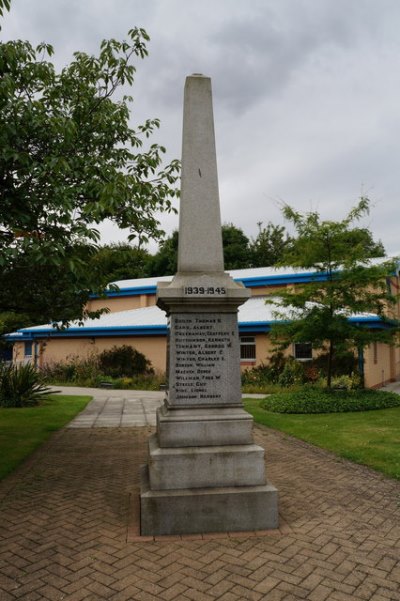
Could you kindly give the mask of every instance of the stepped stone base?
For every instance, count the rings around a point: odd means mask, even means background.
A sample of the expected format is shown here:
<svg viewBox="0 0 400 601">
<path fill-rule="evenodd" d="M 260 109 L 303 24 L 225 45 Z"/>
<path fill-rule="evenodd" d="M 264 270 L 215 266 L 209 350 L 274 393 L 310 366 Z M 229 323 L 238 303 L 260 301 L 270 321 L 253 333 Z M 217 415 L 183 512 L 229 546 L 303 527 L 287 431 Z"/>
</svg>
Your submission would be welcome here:
<svg viewBox="0 0 400 601">
<path fill-rule="evenodd" d="M 161 535 L 194 534 L 209 532 L 232 532 L 271 529 L 278 527 L 278 494 L 276 488 L 271 485 L 230 487 L 222 488 L 205 488 L 155 491 L 150 489 L 147 465 L 141 467 L 141 536 Z"/>
<path fill-rule="evenodd" d="M 152 490 L 187 489 L 208 487 L 243 486 L 261 485 L 265 484 L 264 449 L 256 444 L 220 446 L 169 448 L 161 448 L 158 444 L 157 435 L 152 435 L 149 439 L 149 482 Z"/>
<path fill-rule="evenodd" d="M 176 409 L 170 410 L 164 405 L 157 410 L 157 427 L 158 439 L 160 447 L 183 447 L 223 445 L 237 445 L 252 444 L 252 429 L 253 419 L 242 407 L 222 408 L 208 408 Z"/>
</svg>

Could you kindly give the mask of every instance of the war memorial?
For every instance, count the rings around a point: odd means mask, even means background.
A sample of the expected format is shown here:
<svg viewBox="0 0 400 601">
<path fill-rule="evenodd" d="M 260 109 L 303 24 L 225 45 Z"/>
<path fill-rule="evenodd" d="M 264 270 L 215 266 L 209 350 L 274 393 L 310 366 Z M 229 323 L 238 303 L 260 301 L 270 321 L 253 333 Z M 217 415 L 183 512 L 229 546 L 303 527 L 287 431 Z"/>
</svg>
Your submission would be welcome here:
<svg viewBox="0 0 400 601">
<path fill-rule="evenodd" d="M 210 78 L 195 74 L 187 78 L 185 87 L 183 121 L 181 197 L 180 204 L 178 270 L 171 283 L 159 283 L 157 290 L 157 305 L 167 313 L 169 321 L 167 371 L 168 383 L 165 400 L 157 415 L 157 432 L 149 438 L 149 459 L 141 474 L 141 535 L 182 534 L 209 532 L 229 532 L 268 529 L 278 527 L 278 496 L 276 488 L 266 481 L 264 450 L 253 442 L 251 417 L 243 408 L 241 398 L 239 345 L 237 310 L 249 297 L 249 291 L 224 272 L 224 268 L 211 84 Z"/>
</svg>

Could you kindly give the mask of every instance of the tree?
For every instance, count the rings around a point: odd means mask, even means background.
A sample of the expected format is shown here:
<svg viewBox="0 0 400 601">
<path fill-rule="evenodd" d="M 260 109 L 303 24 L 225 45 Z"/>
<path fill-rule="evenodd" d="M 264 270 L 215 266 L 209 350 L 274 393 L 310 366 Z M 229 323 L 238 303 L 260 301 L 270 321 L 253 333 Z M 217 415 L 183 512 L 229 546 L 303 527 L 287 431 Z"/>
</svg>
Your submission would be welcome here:
<svg viewBox="0 0 400 601">
<path fill-rule="evenodd" d="M 258 222 L 259 232 L 256 238 L 251 242 L 250 247 L 251 258 L 253 267 L 263 267 L 275 265 L 282 260 L 283 254 L 291 244 L 292 239 L 286 231 L 284 226 L 275 225 L 271 222 L 267 223 L 266 227 L 262 227 L 262 222 Z"/>
<path fill-rule="evenodd" d="M 147 263 L 147 275 L 150 277 L 154 277 L 168 275 L 174 275 L 177 270 L 178 245 L 179 235 L 178 230 L 175 230 L 172 234 L 162 242 L 156 254 L 150 257 Z"/>
<path fill-rule="evenodd" d="M 231 224 L 224 224 L 221 231 L 222 235 L 225 269 L 236 269 L 245 268 L 250 266 L 250 259 L 249 240 L 242 230 Z M 177 268 L 178 246 L 179 238 L 179 233 L 176 229 L 172 235 L 164 240 L 160 246 L 158 252 L 150 258 L 147 264 L 147 275 L 152 277 L 176 274 Z"/>
<path fill-rule="evenodd" d="M 225 269 L 229 270 L 240 269 L 250 267 L 251 263 L 250 255 L 249 240 L 242 230 L 231 223 L 222 225 L 222 237 Z"/>
<path fill-rule="evenodd" d="M 283 258 L 283 264 L 306 269 L 324 275 L 300 288 L 288 289 L 282 294 L 275 315 L 283 322 L 273 327 L 272 336 L 278 348 L 287 348 L 291 342 L 309 342 L 314 348 L 327 350 L 328 361 L 327 372 L 327 385 L 331 387 L 333 359 L 352 351 L 360 352 L 372 342 L 383 342 L 393 344 L 398 331 L 398 323 L 388 318 L 388 314 L 396 299 L 388 290 L 387 277 L 395 268 L 390 262 L 372 262 L 371 255 L 372 236 L 366 241 L 365 230 L 353 227 L 354 223 L 369 212 L 370 201 L 366 198 L 362 198 L 342 221 L 322 221 L 318 213 L 313 212 L 302 215 L 286 204 L 283 209 L 283 214 L 295 227 L 297 236 Z M 349 319 L 354 314 L 374 313 L 381 320 L 382 328 L 370 329 L 361 326 Z"/>
<path fill-rule="evenodd" d="M 133 279 L 146 277 L 146 266 L 151 256 L 148 251 L 131 245 L 127 243 L 119 243 L 101 246 L 90 259 L 89 266 L 98 276 L 103 281 L 111 282 L 128 279 Z"/>
<path fill-rule="evenodd" d="M 87 268 L 88 259 L 96 250 L 95 243 L 100 239 L 95 225 L 108 218 L 121 227 L 130 229 L 129 239 L 136 237 L 141 241 L 160 237 L 159 223 L 156 218 L 157 211 L 172 211 L 171 199 L 177 194 L 175 183 L 180 168 L 176 160 L 163 169 L 162 160 L 165 149 L 156 143 L 144 148 L 143 143 L 159 126 L 158 119 L 150 119 L 133 130 L 129 122 L 132 97 L 125 95 L 115 96 L 124 84 L 133 85 L 135 68 L 130 61 L 146 57 L 148 36 L 144 29 L 130 29 L 128 41 L 106 40 L 102 42 L 98 56 L 90 56 L 82 52 L 75 52 L 73 61 L 58 74 L 49 59 L 54 49 L 46 43 L 34 48 L 29 42 L 11 41 L 0 44 L 0 274 L 2 282 L 0 297 L 0 311 L 14 312 L 27 311 L 35 319 L 40 312 L 40 321 L 80 318 L 85 314 L 84 307 L 90 293 L 101 291 L 105 283 Z M 10 6 L 8 1 L 0 0 L 0 14 Z"/>
</svg>

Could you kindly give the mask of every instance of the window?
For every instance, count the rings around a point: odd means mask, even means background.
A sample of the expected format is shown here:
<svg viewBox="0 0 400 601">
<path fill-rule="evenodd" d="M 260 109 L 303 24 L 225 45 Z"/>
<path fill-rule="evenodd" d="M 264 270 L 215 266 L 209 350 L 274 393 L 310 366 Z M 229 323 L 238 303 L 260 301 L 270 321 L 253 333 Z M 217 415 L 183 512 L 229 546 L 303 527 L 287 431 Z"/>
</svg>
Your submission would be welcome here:
<svg viewBox="0 0 400 601">
<path fill-rule="evenodd" d="M 295 359 L 302 361 L 311 360 L 312 358 L 312 347 L 311 343 L 295 343 L 294 346 L 294 355 Z"/>
<path fill-rule="evenodd" d="M 25 341 L 24 346 L 24 356 L 27 357 L 32 357 L 32 351 L 33 345 L 32 341 Z"/>
<path fill-rule="evenodd" d="M 375 340 L 373 343 L 373 363 L 376 365 L 378 362 L 378 344 Z"/>
<path fill-rule="evenodd" d="M 254 336 L 240 336 L 240 359 L 243 361 L 256 361 L 256 344 Z"/>
</svg>

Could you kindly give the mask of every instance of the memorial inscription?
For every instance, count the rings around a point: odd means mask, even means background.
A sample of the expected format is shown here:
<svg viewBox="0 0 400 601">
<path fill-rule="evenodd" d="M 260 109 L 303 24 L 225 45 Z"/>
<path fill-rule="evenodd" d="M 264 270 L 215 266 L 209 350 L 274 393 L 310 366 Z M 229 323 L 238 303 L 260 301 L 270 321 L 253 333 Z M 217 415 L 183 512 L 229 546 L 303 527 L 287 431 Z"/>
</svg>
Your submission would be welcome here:
<svg viewBox="0 0 400 601">
<path fill-rule="evenodd" d="M 169 391 L 170 401 L 180 405 L 196 402 L 203 404 L 216 404 L 232 402 L 232 398 L 227 393 L 226 373 L 238 373 L 239 363 L 239 347 L 236 314 L 204 313 L 192 313 L 190 314 L 180 314 L 171 316 L 170 329 L 170 343 L 175 352 L 174 369 L 170 370 Z M 230 368 L 234 366 L 226 365 L 227 361 L 236 364 L 236 370 Z"/>
</svg>

